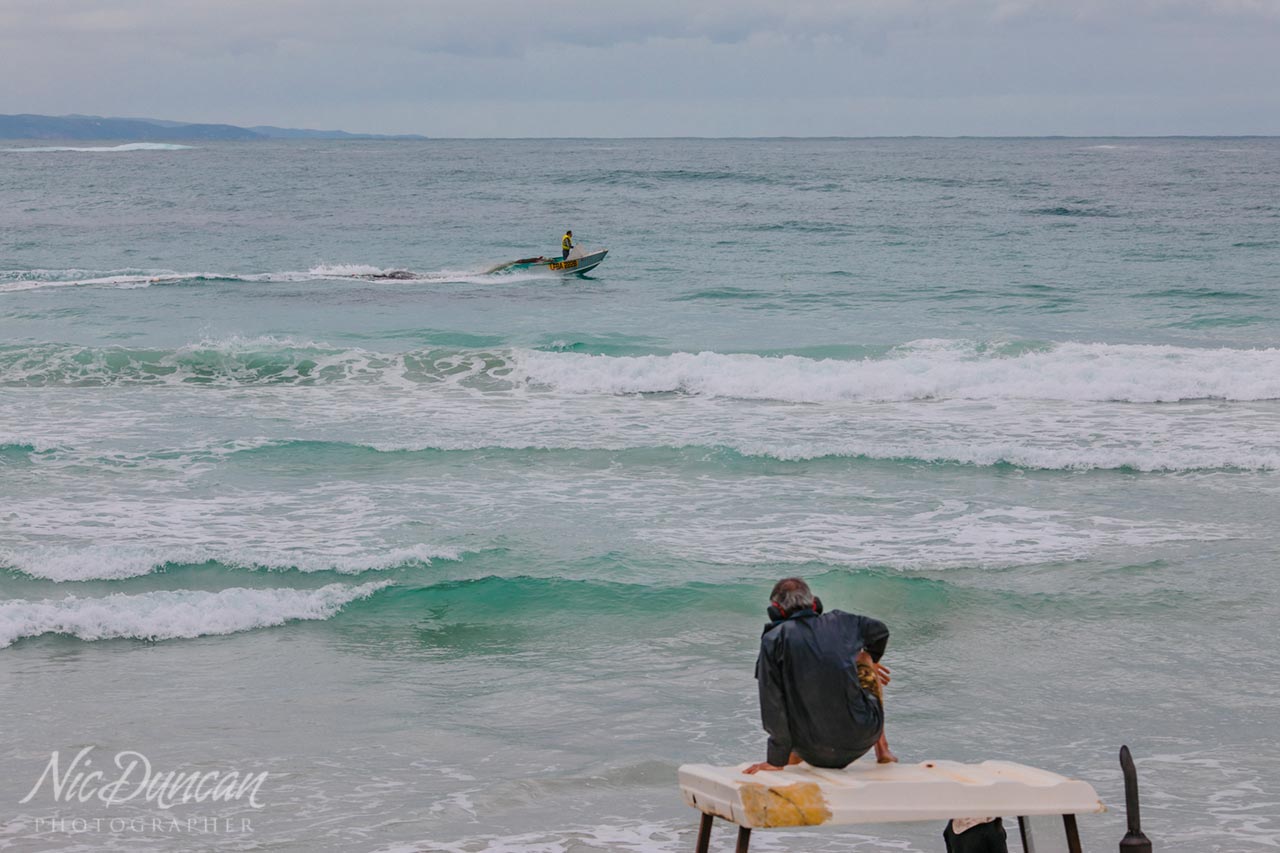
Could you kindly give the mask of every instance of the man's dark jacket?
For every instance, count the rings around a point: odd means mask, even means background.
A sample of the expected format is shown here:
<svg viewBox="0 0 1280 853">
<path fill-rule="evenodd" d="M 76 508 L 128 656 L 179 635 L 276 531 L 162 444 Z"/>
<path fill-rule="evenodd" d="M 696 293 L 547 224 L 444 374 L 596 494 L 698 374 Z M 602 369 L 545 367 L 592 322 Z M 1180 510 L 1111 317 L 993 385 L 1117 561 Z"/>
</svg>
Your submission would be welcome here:
<svg viewBox="0 0 1280 853">
<path fill-rule="evenodd" d="M 837 611 L 821 614 L 806 609 L 765 627 L 756 669 L 763 725 L 769 736 L 767 762 L 777 766 L 785 766 L 793 750 L 813 766 L 842 768 L 868 751 L 880 737 L 884 718 L 880 702 L 858 684 L 855 658 L 864 648 L 875 662 L 880 660 L 890 635 L 885 623 L 866 617 Z"/>
</svg>

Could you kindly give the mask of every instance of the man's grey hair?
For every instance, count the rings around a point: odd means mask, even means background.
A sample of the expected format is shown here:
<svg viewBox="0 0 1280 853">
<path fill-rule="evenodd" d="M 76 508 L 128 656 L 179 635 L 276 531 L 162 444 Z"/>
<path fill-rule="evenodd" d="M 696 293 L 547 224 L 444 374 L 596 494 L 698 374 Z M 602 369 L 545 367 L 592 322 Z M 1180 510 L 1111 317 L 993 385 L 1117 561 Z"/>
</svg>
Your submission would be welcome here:
<svg viewBox="0 0 1280 853">
<path fill-rule="evenodd" d="M 812 608 L 814 604 L 814 597 L 810 588 L 804 580 L 798 577 L 783 578 L 775 584 L 771 593 L 771 601 L 782 609 L 785 614 L 789 615 L 803 609 Z"/>
</svg>

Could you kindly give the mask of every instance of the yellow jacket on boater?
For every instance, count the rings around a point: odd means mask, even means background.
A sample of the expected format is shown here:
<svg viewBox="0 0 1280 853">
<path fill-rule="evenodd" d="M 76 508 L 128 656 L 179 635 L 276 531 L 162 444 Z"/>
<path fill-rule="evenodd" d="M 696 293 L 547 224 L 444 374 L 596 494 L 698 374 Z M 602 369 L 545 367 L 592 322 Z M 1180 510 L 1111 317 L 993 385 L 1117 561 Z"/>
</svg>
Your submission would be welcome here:
<svg viewBox="0 0 1280 853">
<path fill-rule="evenodd" d="M 573 248 L 572 235 L 572 231 L 567 231 L 562 239 L 562 249 L 565 256 L 567 257 L 569 251 Z"/>
</svg>

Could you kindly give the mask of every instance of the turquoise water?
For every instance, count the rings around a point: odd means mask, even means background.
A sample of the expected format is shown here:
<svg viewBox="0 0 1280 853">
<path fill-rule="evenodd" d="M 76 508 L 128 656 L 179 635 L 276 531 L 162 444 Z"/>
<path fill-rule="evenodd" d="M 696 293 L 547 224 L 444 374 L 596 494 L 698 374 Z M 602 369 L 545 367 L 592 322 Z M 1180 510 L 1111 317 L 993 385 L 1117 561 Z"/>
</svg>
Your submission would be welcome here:
<svg viewBox="0 0 1280 853">
<path fill-rule="evenodd" d="M 1276 533 L 1280 493 L 1280 141 L 1269 139 L 311 142 L 0 152 L 0 671 L 2 850 L 412 850 L 521 853 L 691 850 L 695 821 L 673 784 L 678 764 L 762 759 L 752 666 L 768 588 L 781 575 L 803 573 L 830 606 L 874 615 L 890 624 L 889 737 L 902 759 L 1015 759 L 1087 778 L 1119 810 L 1118 745 L 1128 742 L 1139 759 L 1148 831 L 1166 851 L 1252 851 L 1280 846 Z M 38 819 L 157 814 L 151 806 L 21 801 L 50 759 L 93 745 L 100 759 L 138 749 L 158 768 L 269 771 L 257 810 L 242 803 L 177 807 L 178 815 L 251 817 L 252 832 L 57 831 Z M 759 833 L 761 851 L 941 850 L 940 826 Z M 589 278 L 483 273 L 499 262 L 554 251 L 565 228 L 610 256 Z M 1083 818 L 1086 849 L 1111 849 L 1123 834 L 1123 815 Z"/>
</svg>

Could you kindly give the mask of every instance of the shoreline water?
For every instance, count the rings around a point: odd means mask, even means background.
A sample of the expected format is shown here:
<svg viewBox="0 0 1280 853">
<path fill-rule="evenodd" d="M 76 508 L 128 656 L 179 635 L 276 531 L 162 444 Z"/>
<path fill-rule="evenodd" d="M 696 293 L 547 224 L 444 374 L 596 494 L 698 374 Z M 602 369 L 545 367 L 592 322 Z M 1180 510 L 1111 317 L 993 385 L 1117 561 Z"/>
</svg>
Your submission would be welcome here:
<svg viewBox="0 0 1280 853">
<path fill-rule="evenodd" d="M 56 751 L 143 752 L 156 768 L 265 771 L 260 808 L 177 809 L 183 817 L 251 818 L 252 833 L 32 833 L 37 818 L 150 817 L 149 810 L 60 808 L 45 799 L 15 808 L 0 827 L 0 848 L 379 850 L 666 853 L 691 848 L 694 825 L 675 788 L 674 769 L 687 760 L 720 764 L 763 757 L 752 670 L 767 589 L 779 576 L 803 573 L 830 607 L 877 615 L 890 625 L 892 743 L 903 760 L 1009 758 L 1088 779 L 1110 806 L 1121 802 L 1114 747 L 1127 741 L 1140 759 L 1147 831 L 1164 851 L 1262 851 L 1280 843 L 1272 744 L 1275 597 L 1280 311 L 1275 295 L 1278 141 L 1145 140 L 1134 150 L 1058 140 L 585 141 L 217 144 L 188 150 L 0 155 L 0 379 L 0 715 L 10 723 L 0 800 L 17 804 Z M 938 850 L 940 828 L 875 827 L 872 831 L 762 834 L 761 851 Z M 588 244 L 610 245 L 609 261 L 587 279 L 482 276 L 486 261 L 547 252 L 568 226 Z M 1113 847 L 1123 819 L 1116 812 L 1081 824 L 1087 850 Z M 411 282 L 359 278 L 393 268 L 420 272 Z"/>
</svg>

